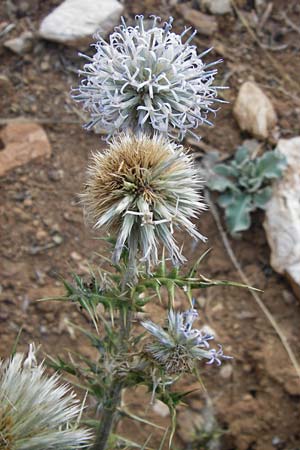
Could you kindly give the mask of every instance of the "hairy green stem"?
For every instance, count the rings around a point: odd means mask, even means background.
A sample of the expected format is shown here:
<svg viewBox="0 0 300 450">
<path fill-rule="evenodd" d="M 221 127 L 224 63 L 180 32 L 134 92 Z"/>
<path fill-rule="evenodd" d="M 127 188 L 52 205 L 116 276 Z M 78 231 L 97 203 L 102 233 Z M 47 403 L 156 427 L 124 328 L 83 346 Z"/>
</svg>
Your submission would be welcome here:
<svg viewBox="0 0 300 450">
<path fill-rule="evenodd" d="M 120 402 L 121 398 L 122 384 L 118 382 L 112 382 L 111 386 L 108 393 L 108 405 L 104 407 L 102 416 L 96 435 L 95 443 L 91 450 L 106 450 L 108 441 L 114 421 L 118 406 Z"/>
<path fill-rule="evenodd" d="M 96 435 L 95 443 L 91 450 L 106 450 L 111 431 L 114 424 L 116 413 L 121 400 L 121 394 L 123 386 L 119 380 L 112 379 L 111 385 L 108 392 L 107 398 L 108 400 L 104 408 Z M 120 318 L 120 336 L 119 355 L 123 354 L 127 352 L 128 344 L 131 328 L 131 322 L 132 314 L 128 307 L 125 311 L 121 311 Z"/>
</svg>

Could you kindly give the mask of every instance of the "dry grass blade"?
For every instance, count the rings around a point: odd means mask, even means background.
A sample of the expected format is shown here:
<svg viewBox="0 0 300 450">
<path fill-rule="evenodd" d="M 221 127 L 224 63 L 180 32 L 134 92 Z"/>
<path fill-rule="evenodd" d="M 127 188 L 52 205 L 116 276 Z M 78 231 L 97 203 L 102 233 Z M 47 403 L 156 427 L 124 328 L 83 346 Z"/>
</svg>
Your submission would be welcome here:
<svg viewBox="0 0 300 450">
<path fill-rule="evenodd" d="M 221 223 L 220 217 L 218 212 L 214 204 L 212 203 L 209 192 L 206 189 L 205 193 L 205 197 L 206 203 L 209 207 L 221 236 L 223 244 L 232 263 L 235 268 L 239 274 L 244 284 L 251 284 L 246 275 L 243 271 L 240 264 L 237 259 L 234 253 L 229 241 L 226 233 Z M 287 339 L 285 335 L 281 330 L 277 322 L 271 313 L 262 301 L 256 291 L 250 289 L 250 292 L 259 307 L 267 318 L 273 328 L 278 336 L 283 346 L 286 351 L 291 362 L 294 367 L 300 381 L 300 367 L 293 351 L 289 344 Z"/>
</svg>

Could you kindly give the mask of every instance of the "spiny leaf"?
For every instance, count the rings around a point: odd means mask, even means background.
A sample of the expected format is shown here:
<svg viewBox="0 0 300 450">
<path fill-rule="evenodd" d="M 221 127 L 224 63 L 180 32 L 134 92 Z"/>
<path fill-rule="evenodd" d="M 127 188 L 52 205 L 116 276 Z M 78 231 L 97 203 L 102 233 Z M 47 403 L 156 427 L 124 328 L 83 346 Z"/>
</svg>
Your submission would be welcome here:
<svg viewBox="0 0 300 450">
<path fill-rule="evenodd" d="M 211 250 L 211 248 L 210 248 L 204 252 L 197 260 L 192 267 L 188 273 L 188 277 L 194 277 L 198 270 L 201 263 L 205 258 Z"/>
</svg>

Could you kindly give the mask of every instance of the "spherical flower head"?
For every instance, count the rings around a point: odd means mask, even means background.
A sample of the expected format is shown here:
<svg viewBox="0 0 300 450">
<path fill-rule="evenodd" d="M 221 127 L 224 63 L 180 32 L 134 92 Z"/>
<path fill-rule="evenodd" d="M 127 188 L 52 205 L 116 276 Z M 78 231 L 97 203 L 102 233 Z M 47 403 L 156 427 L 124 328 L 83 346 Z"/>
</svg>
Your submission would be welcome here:
<svg viewBox="0 0 300 450">
<path fill-rule="evenodd" d="M 220 344 L 218 350 L 210 347 L 210 341 L 214 339 L 213 335 L 207 333 L 203 330 L 193 328 L 193 322 L 198 316 L 196 309 L 191 309 L 183 313 L 177 312 L 171 309 L 168 314 L 167 326 L 164 328 L 150 321 L 142 322 L 142 326 L 151 334 L 154 339 L 147 345 L 146 350 L 154 360 L 166 373 L 173 374 L 178 374 L 186 372 L 192 373 L 197 361 L 206 359 L 208 364 L 216 363 L 217 365 L 221 365 L 221 359 L 230 359 L 232 358 L 223 354 L 222 346 Z"/>
<path fill-rule="evenodd" d="M 188 28 L 179 35 L 171 32 L 172 17 L 162 28 L 157 26 L 158 17 L 153 17 L 152 25 L 147 30 L 142 16 L 136 16 L 136 26 L 127 26 L 125 21 L 112 33 L 108 43 L 99 36 L 99 41 L 95 44 L 96 52 L 92 58 L 86 57 L 89 61 L 79 73 L 84 77 L 78 89 L 74 90 L 74 99 L 83 103 L 83 108 L 90 113 L 90 120 L 85 127 L 89 129 L 97 125 L 109 134 L 130 129 L 134 132 L 143 131 L 149 133 L 158 132 L 181 141 L 186 134 L 200 125 L 205 124 L 212 125 L 207 116 L 214 112 L 213 103 L 221 100 L 216 99 L 218 87 L 213 85 L 217 70 L 210 67 L 217 63 L 204 64 L 202 58 L 209 50 L 199 55 L 196 46 L 190 44 L 196 32 L 186 39 Z"/>
<path fill-rule="evenodd" d="M 150 138 L 145 135 L 138 136 L 126 134 L 120 136 L 111 142 L 108 149 L 103 153 L 99 152 L 93 155 L 92 163 L 89 168 L 85 191 L 82 196 L 88 219 L 93 223 L 95 228 L 105 227 L 105 229 L 116 235 L 117 239 L 113 255 L 113 262 L 118 263 L 123 250 L 127 249 L 129 253 L 129 262 L 133 264 L 139 251 L 142 262 L 147 262 L 148 266 L 158 263 L 158 244 L 165 246 L 174 264 L 181 263 L 185 260 L 176 242 L 173 234 L 174 228 L 185 230 L 195 239 L 205 239 L 196 229 L 191 220 L 198 216 L 199 212 L 205 209 L 200 192 L 202 185 L 191 156 L 184 152 L 183 147 L 169 141 L 161 136 Z"/>
<path fill-rule="evenodd" d="M 27 359 L 23 354 L 17 354 L 7 361 L 0 361 L 0 450 L 48 450 L 53 449 L 68 450 L 88 447 L 91 441 L 91 434 L 86 430 L 78 428 L 76 422 L 80 415 L 82 409 L 67 385 L 58 384 L 59 377 L 55 375 L 48 377 L 44 374 L 44 369 L 42 365 L 37 365 L 32 345 Z"/>
</svg>

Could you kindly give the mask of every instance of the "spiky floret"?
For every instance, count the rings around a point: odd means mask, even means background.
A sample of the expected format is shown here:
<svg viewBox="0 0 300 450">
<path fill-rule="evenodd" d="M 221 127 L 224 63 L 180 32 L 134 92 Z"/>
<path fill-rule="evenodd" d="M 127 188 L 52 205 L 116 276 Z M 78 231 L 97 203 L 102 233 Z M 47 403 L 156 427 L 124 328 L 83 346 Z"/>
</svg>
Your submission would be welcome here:
<svg viewBox="0 0 300 450">
<path fill-rule="evenodd" d="M 95 46 L 96 52 L 92 58 L 85 56 L 89 61 L 79 73 L 84 77 L 78 89 L 74 89 L 74 99 L 83 103 L 84 109 L 90 113 L 90 120 L 85 127 L 89 129 L 98 125 L 110 135 L 116 132 L 127 130 L 162 133 L 176 139 L 182 140 L 186 133 L 202 124 L 212 124 L 207 118 L 211 112 L 215 112 L 212 108 L 214 102 L 222 100 L 216 99 L 218 86 L 213 86 L 216 69 L 210 68 L 221 61 L 205 64 L 201 59 L 210 49 L 199 55 L 196 46 L 190 44 L 196 32 L 184 41 L 185 37 L 190 29 L 186 29 L 179 35 L 170 31 L 172 27 L 172 18 L 162 27 L 157 27 L 158 17 L 154 16 L 152 25 L 146 31 L 143 16 L 136 16 L 136 27 L 127 26 L 124 19 L 111 35 L 108 43 L 99 36 Z"/>
<path fill-rule="evenodd" d="M 147 329 L 155 339 L 147 345 L 146 350 L 153 358 L 167 373 L 174 374 L 186 372 L 191 372 L 195 366 L 196 361 L 206 359 L 208 360 L 207 364 L 211 364 L 215 362 L 219 365 L 221 364 L 221 359 L 229 359 L 230 357 L 224 355 L 220 344 L 218 350 L 210 347 L 209 341 L 214 339 L 214 336 L 202 330 L 192 328 L 193 322 L 198 316 L 196 309 L 191 309 L 183 313 L 177 312 L 171 309 L 168 313 L 167 327 L 165 329 L 151 321 L 142 322 L 143 327 Z"/>
<path fill-rule="evenodd" d="M 69 387 L 58 383 L 59 378 L 56 374 L 49 377 L 45 375 L 43 365 L 37 365 L 33 351 L 32 345 L 27 359 L 23 354 L 17 354 L 7 361 L 0 361 L 0 450 L 48 450 L 53 449 L 66 450 L 86 448 L 91 441 L 91 434 L 86 430 L 78 428 L 76 423 L 70 424 L 77 421 L 82 409 Z"/>
<path fill-rule="evenodd" d="M 158 245 L 163 244 L 167 250 L 174 264 L 183 262 L 184 258 L 173 236 L 173 227 L 185 230 L 195 239 L 205 239 L 196 229 L 191 219 L 197 217 L 198 213 L 205 209 L 200 192 L 202 185 L 191 157 L 184 151 L 183 147 L 175 144 L 160 136 L 150 138 L 145 135 L 138 137 L 129 134 L 120 136 L 109 144 L 109 148 L 103 153 L 99 152 L 93 155 L 92 163 L 89 168 L 85 192 L 82 195 L 88 219 L 93 223 L 95 228 L 104 227 L 116 235 L 117 239 L 113 256 L 113 263 L 119 262 L 123 248 L 128 248 L 130 264 L 133 264 L 138 252 L 140 252 L 141 260 L 149 264 L 158 264 Z"/>
</svg>

